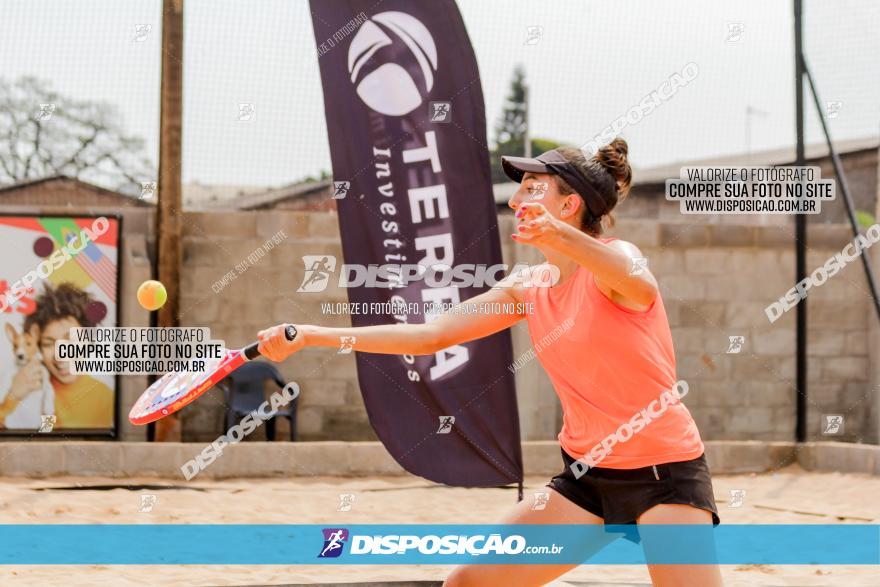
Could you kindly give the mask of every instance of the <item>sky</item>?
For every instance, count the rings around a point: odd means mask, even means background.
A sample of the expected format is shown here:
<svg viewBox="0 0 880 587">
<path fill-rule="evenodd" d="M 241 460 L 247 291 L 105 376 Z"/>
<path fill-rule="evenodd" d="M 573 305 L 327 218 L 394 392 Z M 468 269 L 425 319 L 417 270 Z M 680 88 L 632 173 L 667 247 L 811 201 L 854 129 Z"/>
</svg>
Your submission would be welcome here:
<svg viewBox="0 0 880 587">
<path fill-rule="evenodd" d="M 581 146 L 689 62 L 698 65 L 698 76 L 638 123 L 623 129 L 636 168 L 785 147 L 794 144 L 793 26 L 791 0 L 658 1 L 529 0 L 457 0 L 479 63 L 491 142 L 515 66 L 522 63 L 530 86 L 532 135 Z M 226 185 L 281 186 L 330 168 L 321 84 L 308 3 L 304 0 L 185 0 L 185 35 L 183 181 Z M 0 75 L 10 80 L 28 74 L 48 80 L 57 92 L 80 99 L 110 102 L 120 109 L 127 132 L 145 138 L 150 159 L 157 162 L 161 49 L 161 0 L 0 0 Z M 834 140 L 880 136 L 880 3 L 870 0 L 804 0 L 806 52 L 823 102 L 839 102 L 839 113 L 828 120 Z M 821 141 L 820 126 L 811 106 L 807 123 L 807 143 Z M 237 120 L 240 103 L 255 104 L 255 118 L 245 123 Z M 541 27 L 537 43 L 526 43 L 529 27 Z M 145 24 L 150 30 L 139 37 L 137 30 Z"/>
</svg>

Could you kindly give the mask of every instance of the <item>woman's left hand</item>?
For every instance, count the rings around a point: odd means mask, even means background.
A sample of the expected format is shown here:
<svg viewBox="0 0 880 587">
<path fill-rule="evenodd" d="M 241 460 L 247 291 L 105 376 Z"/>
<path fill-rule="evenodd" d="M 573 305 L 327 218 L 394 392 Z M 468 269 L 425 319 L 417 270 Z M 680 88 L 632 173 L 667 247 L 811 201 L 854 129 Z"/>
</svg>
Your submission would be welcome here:
<svg viewBox="0 0 880 587">
<path fill-rule="evenodd" d="M 519 221 L 516 227 L 517 232 L 511 236 L 515 241 L 534 246 L 553 244 L 561 235 L 563 223 L 551 215 L 542 203 L 522 203 L 515 214 Z"/>
</svg>

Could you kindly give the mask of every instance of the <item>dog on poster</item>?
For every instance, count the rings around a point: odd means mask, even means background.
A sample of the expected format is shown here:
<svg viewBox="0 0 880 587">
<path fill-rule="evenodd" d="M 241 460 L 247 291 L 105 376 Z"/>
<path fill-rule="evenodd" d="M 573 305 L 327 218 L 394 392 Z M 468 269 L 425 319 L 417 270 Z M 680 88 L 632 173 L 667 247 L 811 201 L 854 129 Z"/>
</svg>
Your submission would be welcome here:
<svg viewBox="0 0 880 587">
<path fill-rule="evenodd" d="M 6 335 L 11 343 L 16 373 L 20 372 L 25 369 L 36 369 L 41 382 L 38 388 L 30 392 L 21 400 L 13 411 L 6 416 L 2 424 L 8 429 L 40 429 L 43 415 L 53 415 L 55 402 L 54 391 L 49 378 L 49 373 L 43 363 L 38 344 L 39 335 L 35 327 L 28 331 L 19 331 L 8 322 L 5 326 Z M 5 385 L 0 388 L 0 405 L 6 400 L 10 387 Z"/>
</svg>

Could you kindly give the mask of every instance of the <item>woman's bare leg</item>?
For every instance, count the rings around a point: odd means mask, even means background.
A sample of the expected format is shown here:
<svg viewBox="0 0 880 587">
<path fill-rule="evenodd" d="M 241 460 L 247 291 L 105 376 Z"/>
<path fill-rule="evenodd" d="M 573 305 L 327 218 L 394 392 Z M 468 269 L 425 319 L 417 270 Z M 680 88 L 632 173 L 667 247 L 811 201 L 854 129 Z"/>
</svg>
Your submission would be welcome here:
<svg viewBox="0 0 880 587">
<path fill-rule="evenodd" d="M 478 565 L 460 565 L 449 576 L 444 583 L 444 587 L 463 587 L 495 585 L 501 585 L 513 587 L 528 587 L 544 585 L 578 565 L 573 564 L 541 565 Z M 501 523 L 508 524 L 603 524 L 603 519 L 583 509 L 548 487 L 550 498 L 544 510 L 533 510 L 531 500 L 525 500 L 516 505 Z M 584 544 L 584 558 L 600 550 L 609 542 L 617 538 L 610 534 L 607 542 L 591 546 L 595 552 L 589 552 Z"/>
<path fill-rule="evenodd" d="M 717 564 L 688 565 L 656 565 L 648 564 L 649 570 L 654 587 L 722 587 L 722 580 L 720 570 Z M 672 525 L 679 524 L 704 524 L 711 525 L 707 528 L 706 539 L 711 540 L 712 513 L 689 505 L 667 504 L 660 504 L 643 513 L 638 520 L 639 525 L 652 524 Z M 651 544 L 651 535 L 649 531 L 641 531 L 641 536 L 646 555 L 650 559 L 650 548 L 668 548 L 668 544 Z M 700 548 L 706 548 L 705 542 Z"/>
</svg>

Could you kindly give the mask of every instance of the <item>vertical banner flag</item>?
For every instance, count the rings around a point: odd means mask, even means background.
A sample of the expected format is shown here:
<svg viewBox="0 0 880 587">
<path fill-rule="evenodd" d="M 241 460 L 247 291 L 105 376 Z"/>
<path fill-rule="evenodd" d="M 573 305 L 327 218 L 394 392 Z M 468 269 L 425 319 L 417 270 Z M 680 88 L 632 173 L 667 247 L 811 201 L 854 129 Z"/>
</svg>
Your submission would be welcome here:
<svg viewBox="0 0 880 587">
<path fill-rule="evenodd" d="M 488 163 L 485 110 L 476 60 L 462 18 L 453 0 L 418 2 L 398 0 L 319 0 L 310 3 L 322 81 L 340 229 L 346 264 L 490 267 L 501 262 L 500 243 Z M 512 348 L 509 330 L 486 338 L 449 347 L 433 354 L 418 356 L 357 353 L 358 375 L 370 422 L 387 449 L 406 470 L 430 480 L 454 486 L 495 486 L 523 480 L 517 405 L 511 364 Z M 360 304 L 403 305 L 410 311 L 352 313 L 354 326 L 429 321 L 437 316 L 425 314 L 423 305 L 459 303 L 487 290 L 489 285 L 457 286 L 451 272 L 437 273 L 435 268 L 422 279 L 380 287 L 348 286 L 349 302 Z"/>
</svg>

